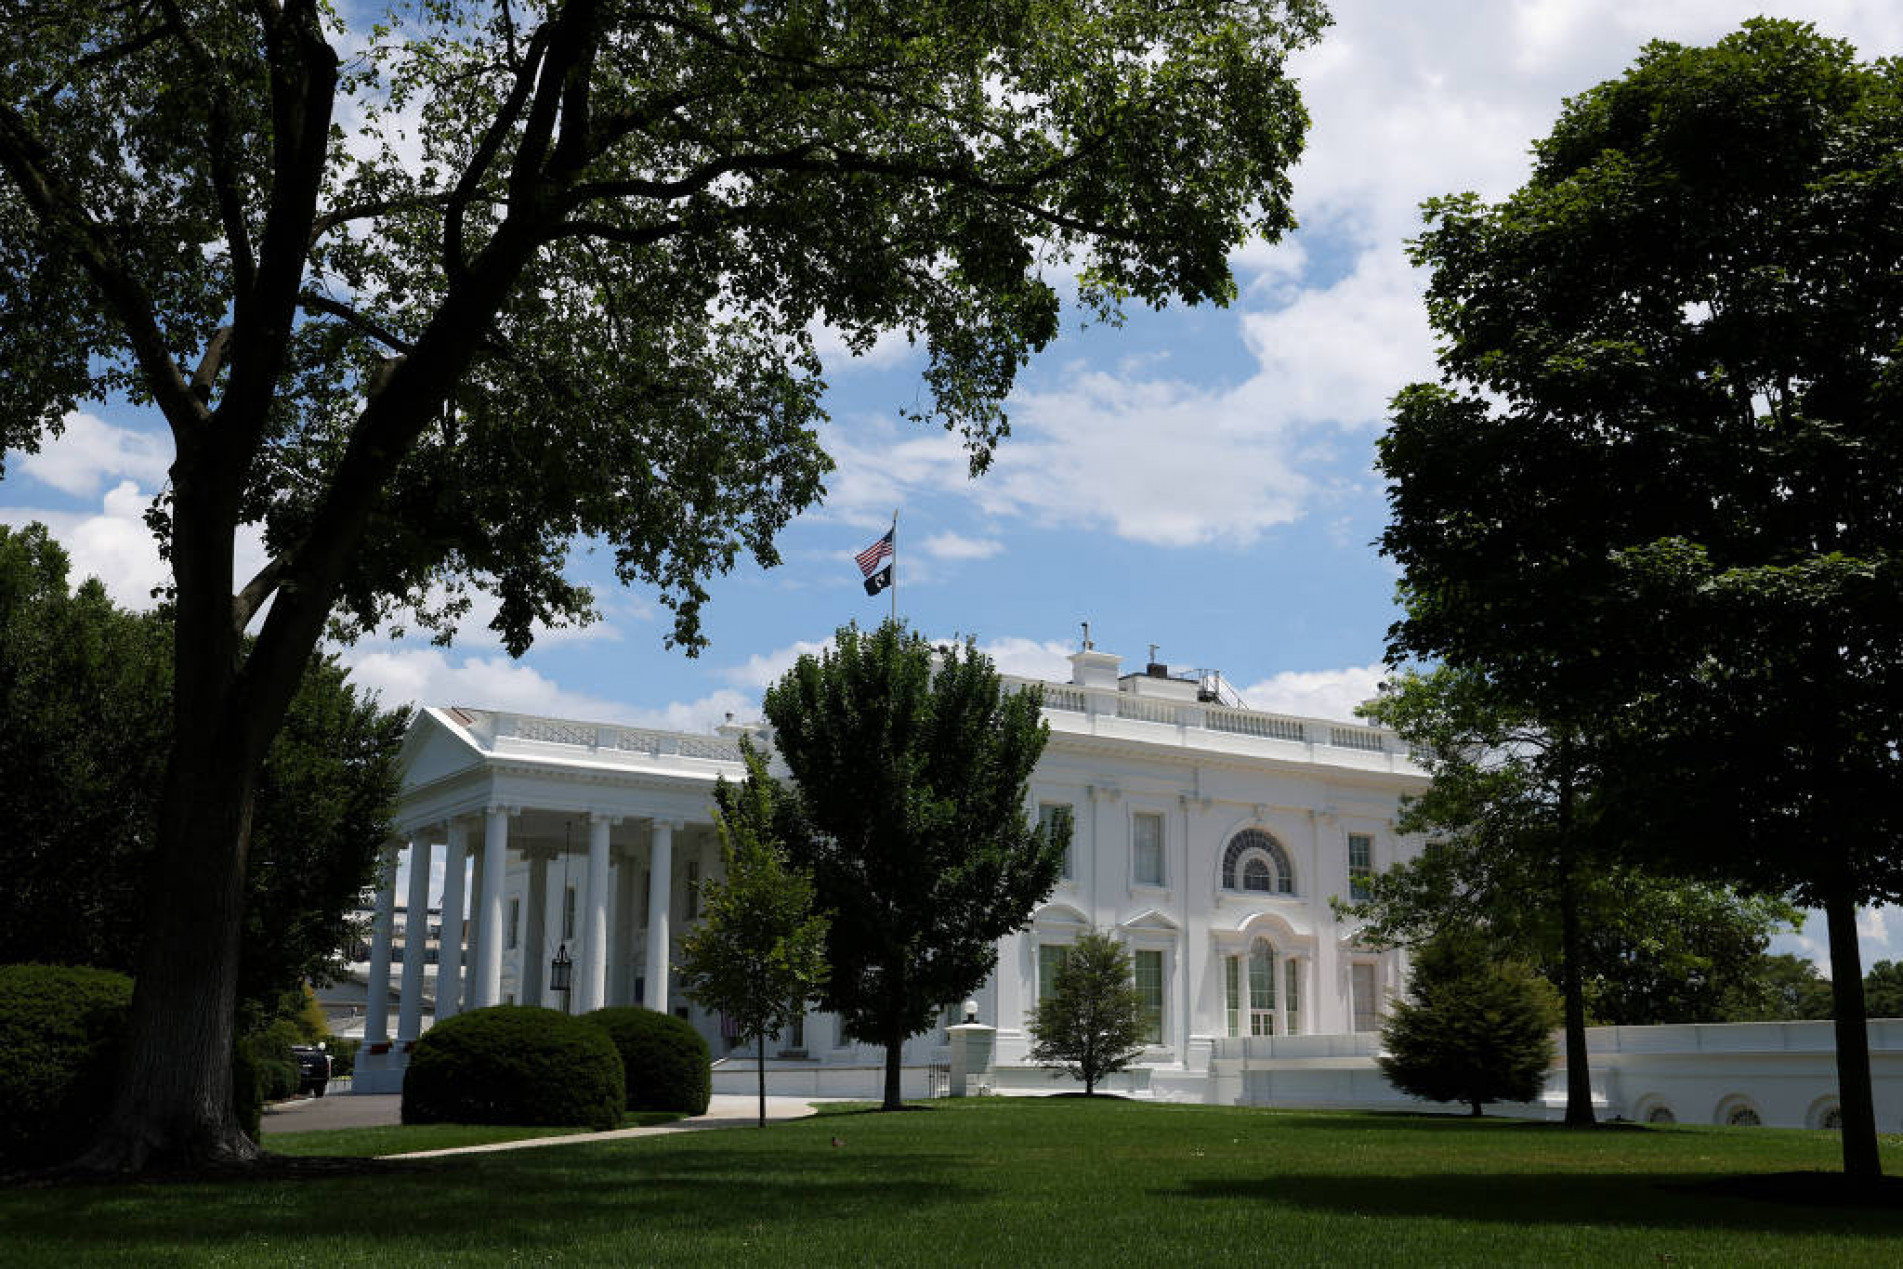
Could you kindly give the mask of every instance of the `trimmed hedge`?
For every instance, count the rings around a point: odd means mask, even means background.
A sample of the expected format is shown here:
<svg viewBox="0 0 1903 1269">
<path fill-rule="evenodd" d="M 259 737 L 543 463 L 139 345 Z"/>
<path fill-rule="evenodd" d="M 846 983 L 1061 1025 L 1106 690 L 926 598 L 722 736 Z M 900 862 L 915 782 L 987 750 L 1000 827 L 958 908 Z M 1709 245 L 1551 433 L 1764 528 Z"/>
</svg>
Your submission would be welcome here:
<svg viewBox="0 0 1903 1269">
<path fill-rule="evenodd" d="M 602 1030 L 612 1041 L 624 1065 L 627 1108 L 632 1111 L 662 1111 L 704 1115 L 711 1097 L 711 1059 L 707 1043 L 686 1020 L 639 1006 L 601 1008 L 582 1017 Z"/>
<path fill-rule="evenodd" d="M 495 1006 L 459 1014 L 434 1025 L 416 1043 L 405 1076 L 402 1098 L 402 1122 L 537 1125 L 575 1125 L 600 1130 L 619 1126 L 625 1106 L 622 1060 L 601 1029 L 552 1009 L 521 1006 Z"/>
<path fill-rule="evenodd" d="M 107 1109 L 128 1024 L 133 983 L 126 975 L 93 968 L 38 965 L 0 965 L 0 1108 L 0 1160 L 13 1165 L 53 1162 L 82 1150 Z"/>
</svg>

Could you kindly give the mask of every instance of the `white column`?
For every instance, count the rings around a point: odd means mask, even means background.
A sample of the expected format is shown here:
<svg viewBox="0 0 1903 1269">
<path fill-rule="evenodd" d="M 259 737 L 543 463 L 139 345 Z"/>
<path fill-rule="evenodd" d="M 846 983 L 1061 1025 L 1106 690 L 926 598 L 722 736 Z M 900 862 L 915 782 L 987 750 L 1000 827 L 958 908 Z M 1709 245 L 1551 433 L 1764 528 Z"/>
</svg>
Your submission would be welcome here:
<svg viewBox="0 0 1903 1269">
<path fill-rule="evenodd" d="M 509 811 L 503 808 L 491 807 L 486 816 L 481 876 L 480 918 L 483 931 L 479 948 L 480 957 L 475 978 L 475 1007 L 492 1006 L 500 1002 L 503 916 L 502 911 L 502 889 L 505 876 Z"/>
<path fill-rule="evenodd" d="M 466 965 L 468 971 L 464 974 L 462 1007 L 465 1011 L 478 1007 L 477 997 L 482 944 L 490 936 L 488 927 L 483 918 L 484 870 L 485 850 L 477 849 L 471 852 L 472 858 L 468 907 L 468 922 L 469 932 Z"/>
<path fill-rule="evenodd" d="M 550 858 L 544 851 L 524 852 L 528 863 L 528 890 L 524 905 L 525 910 L 520 935 L 517 1003 L 542 1007 L 548 1003 L 543 966 L 550 953 L 546 947 L 547 877 Z"/>
<path fill-rule="evenodd" d="M 627 1005 L 632 1003 L 634 933 L 639 923 L 636 912 L 637 882 L 640 870 L 637 860 L 623 848 L 624 852 L 614 866 L 615 880 L 615 898 L 610 943 L 609 1004 Z"/>
<path fill-rule="evenodd" d="M 674 822 L 656 819 L 651 824 L 651 842 L 649 924 L 646 948 L 645 981 L 645 1006 L 661 1012 L 668 1012 L 668 979 L 670 967 L 671 861 Z"/>
<path fill-rule="evenodd" d="M 410 870 L 405 930 L 406 939 L 397 1040 L 399 1046 L 410 1045 L 418 1037 L 428 934 L 428 899 L 431 876 L 432 847 L 429 830 L 419 830 L 409 843 Z"/>
<path fill-rule="evenodd" d="M 1321 881 L 1319 870 L 1321 860 L 1330 856 L 1323 843 L 1324 824 L 1322 815 L 1311 812 L 1310 819 L 1317 872 L 1312 890 L 1311 907 L 1318 932 L 1312 992 L 1303 1010 L 1310 1020 L 1307 1030 L 1313 1033 L 1334 1034 L 1351 1032 L 1353 1027 L 1352 1005 L 1348 1003 L 1349 989 L 1340 955 L 1340 942 L 1343 928 L 1322 896 L 1333 887 Z"/>
<path fill-rule="evenodd" d="M 364 1041 L 366 1047 L 387 1043 L 390 953 L 392 938 L 396 861 L 396 848 L 392 845 L 385 848 L 380 870 L 373 930 L 371 958 L 366 989 L 366 1011 Z"/>
<path fill-rule="evenodd" d="M 447 825 L 446 840 L 445 879 L 442 903 L 442 929 L 435 997 L 435 1016 L 438 1021 L 454 1015 L 460 1009 L 462 988 L 463 918 L 467 856 L 467 834 L 465 825 L 452 819 Z"/>
<path fill-rule="evenodd" d="M 576 1013 L 586 1013 L 601 1008 L 605 1002 L 608 938 L 607 916 L 609 893 L 608 870 L 611 820 L 608 816 L 591 814 L 585 905 L 582 914 L 581 942 L 583 951 L 578 964 L 579 979 L 576 985 Z"/>
</svg>

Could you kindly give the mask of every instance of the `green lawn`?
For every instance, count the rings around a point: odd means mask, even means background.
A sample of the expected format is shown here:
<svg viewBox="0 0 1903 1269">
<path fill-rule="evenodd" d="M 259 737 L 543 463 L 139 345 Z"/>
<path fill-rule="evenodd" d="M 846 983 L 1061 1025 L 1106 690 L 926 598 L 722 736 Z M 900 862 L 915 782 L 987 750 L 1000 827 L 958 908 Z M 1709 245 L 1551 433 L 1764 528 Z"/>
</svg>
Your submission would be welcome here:
<svg viewBox="0 0 1903 1269">
<path fill-rule="evenodd" d="M 377 1126 L 365 1128 L 308 1130 L 265 1134 L 263 1146 L 272 1153 L 303 1157 L 342 1157 L 363 1158 L 577 1134 L 587 1131 L 578 1127 L 535 1127 L 447 1124 Z M 671 1112 L 630 1112 L 624 1115 L 622 1127 L 645 1127 L 673 1122 L 685 1116 Z"/>
<path fill-rule="evenodd" d="M 981 1098 L 900 1115 L 830 1114 L 762 1129 L 728 1129 L 414 1162 L 381 1174 L 290 1181 L 24 1190 L 0 1193 L 0 1264 L 424 1264 L 454 1257 L 485 1262 L 957 1265 L 1355 1264 L 1881 1264 L 1903 1257 L 1903 1209 L 1817 1208 L 1748 1199 L 1718 1188 L 1741 1177 L 1834 1168 L 1838 1146 L 1823 1132 L 1633 1126 L 1586 1133 L 1508 1121 Z M 1887 1138 L 1885 1166 L 1903 1173 L 1903 1140 Z"/>
</svg>

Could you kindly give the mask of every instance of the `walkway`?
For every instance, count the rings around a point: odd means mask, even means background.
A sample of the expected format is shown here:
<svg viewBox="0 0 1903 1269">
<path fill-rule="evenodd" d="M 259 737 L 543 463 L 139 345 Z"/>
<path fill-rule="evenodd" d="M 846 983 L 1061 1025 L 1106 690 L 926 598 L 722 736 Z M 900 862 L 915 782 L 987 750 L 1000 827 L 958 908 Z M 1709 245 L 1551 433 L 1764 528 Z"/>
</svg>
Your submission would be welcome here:
<svg viewBox="0 0 1903 1269">
<path fill-rule="evenodd" d="M 401 1096 L 396 1094 L 339 1096 L 284 1102 L 265 1108 L 263 1127 L 272 1134 L 331 1129 L 395 1125 L 401 1122 Z M 590 1141 L 613 1140 L 694 1130 L 753 1126 L 758 1120 L 758 1100 L 756 1096 L 719 1094 L 712 1097 L 706 1114 L 666 1124 L 521 1140 L 406 1154 L 407 1159 L 530 1148 Z M 765 1114 L 769 1123 L 790 1121 L 815 1114 L 815 1103 L 834 1099 L 779 1096 L 768 1096 Z"/>
</svg>

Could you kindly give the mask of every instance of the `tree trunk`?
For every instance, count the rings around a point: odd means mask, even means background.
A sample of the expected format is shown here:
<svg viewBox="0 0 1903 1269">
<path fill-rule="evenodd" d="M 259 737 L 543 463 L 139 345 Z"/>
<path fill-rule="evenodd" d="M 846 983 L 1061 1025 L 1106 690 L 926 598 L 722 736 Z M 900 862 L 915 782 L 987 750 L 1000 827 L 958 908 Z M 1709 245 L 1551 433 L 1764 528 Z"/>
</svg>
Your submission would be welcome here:
<svg viewBox="0 0 1903 1269">
<path fill-rule="evenodd" d="M 1483 1117 L 1483 1103 L 1478 1100 L 1474 1100 L 1471 1105 L 1470 1117 Z"/>
<path fill-rule="evenodd" d="M 886 1054 L 883 1111 L 903 1110 L 902 1085 L 902 1051 L 904 1041 L 902 1037 L 896 1040 L 888 1039 L 886 1043 Z"/>
<path fill-rule="evenodd" d="M 127 1046 L 110 1108 L 92 1147 L 78 1165 L 89 1172 L 130 1173 L 155 1168 L 199 1170 L 212 1165 L 249 1162 L 261 1153 L 236 1121 L 232 1084 L 235 1003 L 255 760 L 208 723 L 222 712 L 214 704 L 198 714 L 195 700 L 185 700 L 182 675 L 177 732 L 161 812 L 145 934 L 138 965 Z"/>
<path fill-rule="evenodd" d="M 766 1124 L 766 1077 L 765 1034 L 761 1033 L 756 1038 L 758 1089 L 758 1127 L 764 1128 Z"/>
<path fill-rule="evenodd" d="M 1564 1124 L 1569 1127 L 1595 1127 L 1580 960 L 1583 941 L 1579 905 L 1574 817 L 1574 789 L 1570 755 L 1563 739 L 1560 757 L 1558 821 L 1558 884 L 1561 913 L 1561 967 L 1564 1037 L 1568 1086 Z"/>
<path fill-rule="evenodd" d="M 1842 1132 L 1843 1169 L 1847 1178 L 1873 1181 L 1882 1176 L 1873 1100 L 1865 999 L 1856 926 L 1856 904 L 1848 881 L 1833 886 L 1824 898 L 1831 963 L 1834 1030 Z"/>
</svg>

